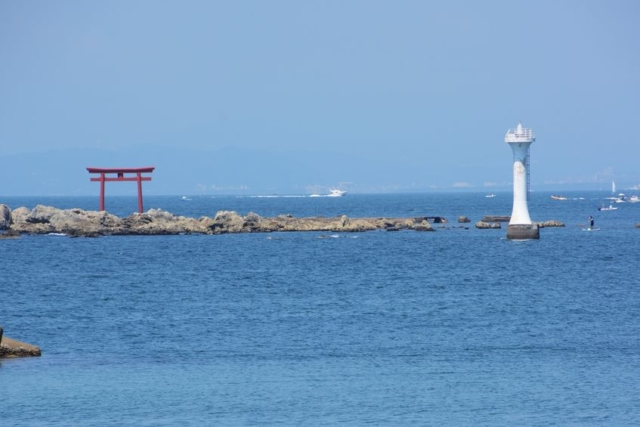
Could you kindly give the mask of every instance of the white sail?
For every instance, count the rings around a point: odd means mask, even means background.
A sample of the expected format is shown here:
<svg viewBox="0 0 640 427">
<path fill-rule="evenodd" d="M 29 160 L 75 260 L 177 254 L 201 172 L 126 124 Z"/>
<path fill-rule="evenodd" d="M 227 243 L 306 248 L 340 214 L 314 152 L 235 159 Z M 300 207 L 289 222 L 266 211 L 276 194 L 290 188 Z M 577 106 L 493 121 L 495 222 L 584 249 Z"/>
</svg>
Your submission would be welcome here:
<svg viewBox="0 0 640 427">
<path fill-rule="evenodd" d="M 612 194 L 615 194 L 616 190 L 615 182 L 613 180 L 612 182 Z"/>
</svg>

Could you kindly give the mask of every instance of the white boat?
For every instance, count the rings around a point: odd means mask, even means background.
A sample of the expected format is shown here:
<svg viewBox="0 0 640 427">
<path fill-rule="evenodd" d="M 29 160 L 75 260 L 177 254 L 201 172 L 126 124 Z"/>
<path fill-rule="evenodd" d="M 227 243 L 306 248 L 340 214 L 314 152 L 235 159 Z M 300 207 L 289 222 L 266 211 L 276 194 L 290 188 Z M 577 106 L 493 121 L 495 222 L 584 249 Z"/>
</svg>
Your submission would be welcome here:
<svg viewBox="0 0 640 427">
<path fill-rule="evenodd" d="M 632 195 L 634 196 L 630 196 L 628 200 L 629 202 L 634 203 L 640 202 L 640 197 L 636 195 Z"/>
<path fill-rule="evenodd" d="M 484 197 L 491 198 L 495 197 L 495 194 L 488 194 Z"/>
<path fill-rule="evenodd" d="M 608 207 L 603 206 L 597 209 L 600 211 L 609 211 L 616 210 L 619 208 L 612 206 L 614 205 L 610 204 L 609 207 Z"/>
<path fill-rule="evenodd" d="M 344 190 L 335 189 L 331 189 L 330 192 L 330 194 L 328 194 L 328 197 L 340 197 L 344 196 L 347 192 Z"/>
<path fill-rule="evenodd" d="M 567 197 L 560 195 L 550 195 L 551 199 L 556 200 L 567 200 Z"/>
</svg>

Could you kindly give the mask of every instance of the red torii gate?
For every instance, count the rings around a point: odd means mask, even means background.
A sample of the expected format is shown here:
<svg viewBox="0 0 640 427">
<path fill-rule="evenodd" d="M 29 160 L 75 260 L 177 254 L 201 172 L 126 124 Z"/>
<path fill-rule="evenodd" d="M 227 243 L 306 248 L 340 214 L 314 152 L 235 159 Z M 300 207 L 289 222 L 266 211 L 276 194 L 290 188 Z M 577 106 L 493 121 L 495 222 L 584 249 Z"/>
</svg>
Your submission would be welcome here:
<svg viewBox="0 0 640 427">
<path fill-rule="evenodd" d="M 138 190 L 138 209 L 139 213 L 143 213 L 142 191 L 142 181 L 151 181 L 151 177 L 143 177 L 141 173 L 152 173 L 156 167 L 150 166 L 152 167 L 130 168 L 105 168 L 87 167 L 88 173 L 99 173 L 101 177 L 94 177 L 90 178 L 90 181 L 100 182 L 100 211 L 104 211 L 105 182 L 116 181 L 136 181 Z M 137 174 L 134 176 L 125 177 L 125 174 L 130 174 L 128 173 Z M 107 177 L 106 174 L 116 174 L 116 177 Z"/>
</svg>

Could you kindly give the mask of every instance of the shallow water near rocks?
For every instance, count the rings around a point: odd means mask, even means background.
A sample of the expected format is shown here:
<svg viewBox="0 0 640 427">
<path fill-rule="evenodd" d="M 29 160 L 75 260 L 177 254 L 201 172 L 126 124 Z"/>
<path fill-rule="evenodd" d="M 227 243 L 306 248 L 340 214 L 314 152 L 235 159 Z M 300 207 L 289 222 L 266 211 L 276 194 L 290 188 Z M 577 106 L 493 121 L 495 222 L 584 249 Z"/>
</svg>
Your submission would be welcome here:
<svg viewBox="0 0 640 427">
<path fill-rule="evenodd" d="M 32 236 L 0 241 L 0 321 L 7 336 L 41 346 L 42 358 L 0 360 L 1 425 L 272 425 L 363 425 L 533 425 L 630 425 L 640 418 L 640 403 L 637 377 L 640 367 L 640 298 L 638 285 L 640 204 L 622 203 L 616 211 L 598 212 L 607 195 L 591 192 L 571 195 L 567 201 L 550 200 L 549 194 L 533 193 L 529 211 L 534 221 L 561 220 L 567 227 L 542 229 L 540 241 L 506 241 L 506 230 L 477 230 L 472 225 L 484 215 L 509 215 L 512 195 L 505 193 L 486 199 L 482 193 L 410 195 L 350 195 L 340 198 L 277 197 L 146 197 L 145 208 L 160 208 L 179 215 L 214 216 L 217 210 L 234 210 L 241 214 L 312 216 L 445 216 L 450 222 L 433 232 L 283 233 L 206 236 L 132 236 L 89 238 Z M 0 201 L 14 208 L 42 204 L 63 208 L 97 209 L 97 198 L 5 198 Z M 107 198 L 107 208 L 122 217 L 137 209 L 135 197 Z M 582 232 L 589 215 L 594 215 L 599 232 Z M 456 224 L 458 215 L 469 216 L 471 224 Z"/>
</svg>

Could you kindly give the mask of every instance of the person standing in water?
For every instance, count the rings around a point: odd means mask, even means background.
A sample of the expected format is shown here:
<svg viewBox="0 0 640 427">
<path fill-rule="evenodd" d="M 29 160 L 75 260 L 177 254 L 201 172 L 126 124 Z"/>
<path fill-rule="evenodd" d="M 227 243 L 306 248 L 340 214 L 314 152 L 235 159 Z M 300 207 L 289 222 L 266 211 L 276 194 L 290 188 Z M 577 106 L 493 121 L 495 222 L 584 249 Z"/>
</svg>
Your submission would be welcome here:
<svg viewBox="0 0 640 427">
<path fill-rule="evenodd" d="M 589 216 L 589 225 L 590 229 L 593 229 L 594 227 L 594 218 L 591 216 Z"/>
</svg>

